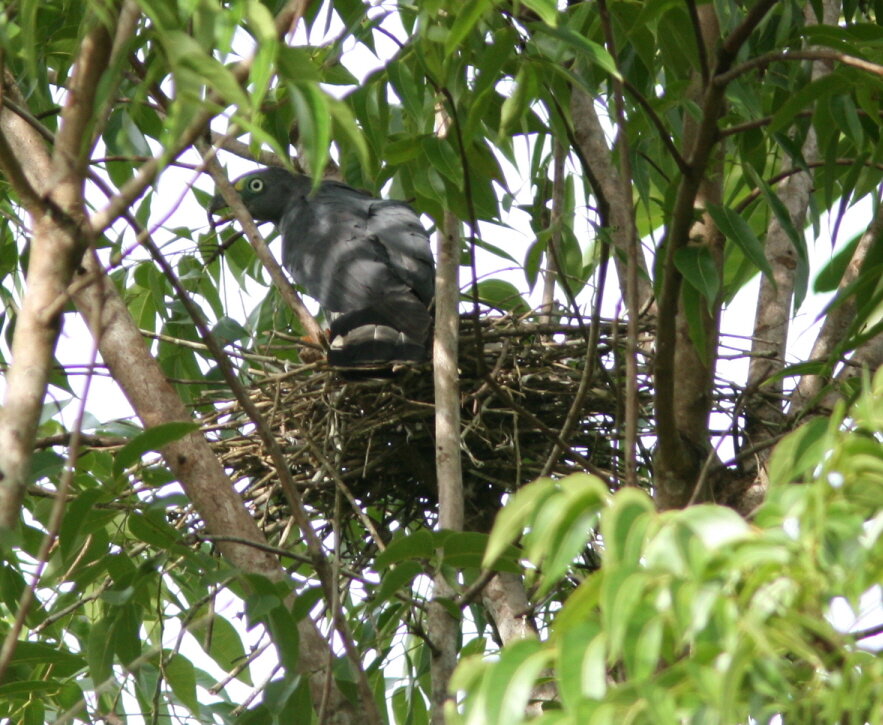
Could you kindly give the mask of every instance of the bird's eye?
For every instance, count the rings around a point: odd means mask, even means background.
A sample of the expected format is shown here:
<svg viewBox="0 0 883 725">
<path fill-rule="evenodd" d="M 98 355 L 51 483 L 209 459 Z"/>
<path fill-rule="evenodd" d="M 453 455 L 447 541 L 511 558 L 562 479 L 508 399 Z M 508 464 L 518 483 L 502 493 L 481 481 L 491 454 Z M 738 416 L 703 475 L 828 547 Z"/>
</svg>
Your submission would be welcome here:
<svg viewBox="0 0 883 725">
<path fill-rule="evenodd" d="M 248 187 L 250 191 L 257 193 L 263 191 L 264 187 L 264 183 L 262 179 L 257 178 L 251 179 L 248 183 Z"/>
</svg>

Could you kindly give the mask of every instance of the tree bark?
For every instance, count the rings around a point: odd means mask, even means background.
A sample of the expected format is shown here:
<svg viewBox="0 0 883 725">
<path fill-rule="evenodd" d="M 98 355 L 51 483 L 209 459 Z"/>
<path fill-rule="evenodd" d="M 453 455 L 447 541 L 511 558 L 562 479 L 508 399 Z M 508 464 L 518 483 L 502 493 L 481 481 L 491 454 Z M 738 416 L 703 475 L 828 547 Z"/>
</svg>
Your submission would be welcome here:
<svg viewBox="0 0 883 725">
<path fill-rule="evenodd" d="M 660 249 L 662 277 L 659 285 L 656 356 L 654 361 L 655 409 L 658 438 L 654 463 L 657 505 L 661 508 L 678 508 L 708 497 L 711 487 L 703 486 L 703 474 L 712 451 L 707 431 L 710 408 L 710 382 L 714 375 L 719 300 L 713 301 L 711 314 L 702 309 L 700 325 L 705 331 L 704 351 L 688 332 L 682 300 L 683 280 L 676 264 L 677 253 L 691 244 L 706 244 L 719 269 L 722 243 L 719 232 L 707 215 L 701 225 L 694 224 L 696 208 L 719 199 L 720 167 L 718 121 L 725 108 L 726 74 L 746 40 L 775 4 L 775 0 L 758 0 L 726 37 L 719 39 L 715 11 L 711 5 L 697 6 L 694 21 L 696 41 L 708 51 L 709 66 L 696 81 L 701 87 L 696 95 L 702 114 L 694 128 L 687 130 L 694 121 L 685 122 L 685 168 L 679 181 L 671 217 Z"/>
<path fill-rule="evenodd" d="M 756 445 L 780 433 L 785 423 L 781 379 L 765 384 L 766 380 L 784 368 L 790 323 L 797 262 L 797 250 L 778 218 L 773 217 L 770 221 L 765 240 L 765 256 L 773 272 L 773 279 L 762 275 L 757 303 L 747 386 L 749 395 L 746 411 L 747 422 L 746 433 L 749 445 Z M 777 194 L 788 213 L 793 227 L 802 235 L 813 187 L 813 176 L 804 170 L 788 177 L 777 189 Z M 835 24 L 839 15 L 839 3 L 826 0 L 823 7 L 823 18 L 817 18 L 812 7 L 806 6 L 805 13 L 807 24 Z M 815 130 L 810 126 L 801 150 L 803 159 L 809 167 L 820 157 Z M 759 452 L 754 461 L 757 465 L 758 483 L 765 488 L 764 464 L 772 449 L 766 449 Z M 817 61 L 812 64 L 811 76 L 814 81 L 831 71 L 829 63 Z"/>
<path fill-rule="evenodd" d="M 720 203 L 722 195 L 722 151 L 716 138 L 718 120 L 724 109 L 722 88 L 717 88 L 711 79 L 716 68 L 704 67 L 694 74 L 690 96 L 704 111 L 700 120 L 687 116 L 684 121 L 685 155 L 688 168 L 680 183 L 672 220 L 664 242 L 664 274 L 659 300 L 657 320 L 657 355 L 655 363 L 656 407 L 659 440 L 656 451 L 657 505 L 662 509 L 679 508 L 707 497 L 707 492 L 700 489 L 702 468 L 710 451 L 708 428 L 716 354 L 720 299 L 700 301 L 697 311 L 700 340 L 690 328 L 683 301 L 684 290 L 680 273 L 675 263 L 676 253 L 690 245 L 707 249 L 719 276 L 722 265 L 723 238 L 709 214 L 703 211 L 709 203 Z M 711 59 L 720 40 L 720 31 L 715 9 L 708 4 L 695 9 L 694 32 L 704 58 Z M 693 223 L 697 211 L 702 212 L 700 222 Z"/>
<path fill-rule="evenodd" d="M 812 348 L 810 360 L 826 361 L 846 336 L 857 309 L 857 298 L 852 294 L 838 305 L 829 310 Z M 874 243 L 883 233 L 883 204 L 879 204 L 870 225 L 861 238 L 838 286 L 838 292 L 841 292 L 854 282 L 861 272 L 869 251 Z M 790 398 L 789 415 L 793 417 L 809 412 L 813 405 L 818 404 L 825 384 L 830 381 L 830 377 L 814 374 L 801 377 Z M 846 368 L 838 377 L 842 380 L 855 375 L 862 365 L 870 365 L 873 371 L 880 360 L 880 340 L 879 336 L 856 351 L 852 358 L 853 365 Z M 847 370 L 853 371 L 851 376 Z"/>
<path fill-rule="evenodd" d="M 439 509 L 438 528 L 461 532 L 463 527 L 463 491 L 460 446 L 460 413 L 458 359 L 459 317 L 459 285 L 458 278 L 460 243 L 459 222 L 452 214 L 446 213 L 438 235 L 435 309 L 436 313 L 433 356 L 435 396 L 436 469 L 437 474 Z M 431 665 L 432 694 L 431 721 L 434 725 L 443 725 L 445 704 L 453 701 L 448 688 L 450 677 L 456 665 L 461 623 L 439 599 L 453 599 L 454 592 L 441 567 L 435 574 L 433 600 L 429 603 L 427 629 L 432 650 Z"/>
<path fill-rule="evenodd" d="M 522 577 L 511 573 L 500 572 L 493 576 L 482 591 L 482 602 L 492 619 L 504 647 L 513 642 L 528 638 L 539 638 L 539 632 L 533 617 Z M 557 701 L 558 693 L 553 681 L 555 677 L 549 672 L 549 682 L 533 687 L 531 701 L 527 708 L 527 716 L 540 716 L 543 712 L 543 703 Z"/>
<path fill-rule="evenodd" d="M 86 132 L 93 110 L 98 82 L 107 66 L 111 48 L 110 34 L 103 25 L 97 23 L 83 38 L 63 109 L 52 160 L 44 159 L 41 165 L 42 174 L 36 177 L 29 158 L 19 155 L 28 151 L 45 151 L 41 138 L 30 138 L 30 130 L 18 116 L 0 106 L 0 131 L 4 139 L 0 147 L 0 163 L 8 179 L 16 183 L 19 195 L 32 218 L 34 227 L 27 277 L 27 286 L 12 341 L 12 362 L 8 371 L 5 403 L 0 415 L 0 529 L 14 527 L 18 520 L 25 490 L 29 481 L 31 457 L 62 319 L 57 300 L 63 297 L 90 238 L 84 219 L 82 194 L 86 152 L 91 146 L 91 135 Z M 17 95 L 11 77 L 7 75 L 2 80 L 4 94 Z"/>
<path fill-rule="evenodd" d="M 631 186 L 624 183 L 618 170 L 612 161 L 612 155 L 592 99 L 581 89 L 573 87 L 571 99 L 571 111 L 577 148 L 585 164 L 602 212 L 602 223 L 608 223 L 611 244 L 615 250 L 613 257 L 621 289 L 627 289 L 630 237 L 634 224 L 631 216 L 633 212 L 633 201 L 624 191 Z M 642 255 L 634 259 L 637 266 L 636 295 L 640 305 L 638 310 L 629 310 L 629 314 L 637 316 L 652 298 L 653 293 L 646 261 Z"/>
</svg>

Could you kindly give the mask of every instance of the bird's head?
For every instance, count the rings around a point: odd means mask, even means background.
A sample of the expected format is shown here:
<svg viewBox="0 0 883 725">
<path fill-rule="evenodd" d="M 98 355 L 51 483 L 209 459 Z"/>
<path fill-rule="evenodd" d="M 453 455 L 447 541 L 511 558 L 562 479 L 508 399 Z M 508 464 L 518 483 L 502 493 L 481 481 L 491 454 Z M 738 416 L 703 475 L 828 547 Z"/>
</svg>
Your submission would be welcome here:
<svg viewBox="0 0 883 725">
<path fill-rule="evenodd" d="M 261 222 L 268 221 L 278 224 L 287 206 L 296 196 L 308 194 L 311 186 L 310 178 L 293 174 L 282 168 L 269 167 L 243 175 L 233 182 L 233 186 L 239 194 L 243 203 L 255 220 Z M 215 194 L 209 209 L 210 216 L 229 210 L 220 194 Z"/>
</svg>

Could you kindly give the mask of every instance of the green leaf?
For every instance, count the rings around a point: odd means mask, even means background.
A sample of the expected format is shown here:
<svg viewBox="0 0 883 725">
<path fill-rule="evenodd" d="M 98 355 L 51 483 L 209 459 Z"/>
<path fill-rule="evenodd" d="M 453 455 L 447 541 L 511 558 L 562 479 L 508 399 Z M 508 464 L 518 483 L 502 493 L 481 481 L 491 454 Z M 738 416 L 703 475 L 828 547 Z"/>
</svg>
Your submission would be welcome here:
<svg viewBox="0 0 883 725">
<path fill-rule="evenodd" d="M 246 655 L 244 646 L 237 630 L 225 617 L 217 615 L 198 617 L 190 631 L 197 638 L 204 649 L 224 671 L 232 671 L 244 662 Z M 237 679 L 247 685 L 252 685 L 249 669 L 245 667 L 236 674 Z"/>
<path fill-rule="evenodd" d="M 720 289 L 720 276 L 708 247 L 704 246 L 688 246 L 676 251 L 674 257 L 674 261 L 677 268 L 683 276 L 707 301 L 708 309 L 712 310 Z"/>
<path fill-rule="evenodd" d="M 779 224 L 790 240 L 796 251 L 801 257 L 807 258 L 806 243 L 799 231 L 794 225 L 790 214 L 782 201 L 769 185 L 755 170 L 749 163 L 743 167 L 746 174 L 761 193 L 772 210 Z"/>
<path fill-rule="evenodd" d="M 606 691 L 607 674 L 605 637 L 597 621 L 584 621 L 560 634 L 556 633 L 557 655 L 556 667 L 562 699 L 567 708 L 572 710 L 585 698 L 601 698 Z"/>
<path fill-rule="evenodd" d="M 488 535 L 477 532 L 441 530 L 437 536 L 437 542 L 443 553 L 443 563 L 456 568 L 480 567 L 488 538 Z"/>
<path fill-rule="evenodd" d="M 124 470 L 133 464 L 149 451 L 159 451 L 165 446 L 199 429 L 197 423 L 181 421 L 161 424 L 146 430 L 132 439 L 115 454 L 114 461 L 113 475 L 118 478 Z"/>
<path fill-rule="evenodd" d="M 321 178 L 329 157 L 329 146 L 331 138 L 331 117 L 328 100 L 325 94 L 315 83 L 290 83 L 289 88 L 290 96 L 295 109 L 299 133 L 305 147 L 310 169 L 314 179 L 318 182 Z"/>
<path fill-rule="evenodd" d="M 856 234 L 842 249 L 837 252 L 819 272 L 814 282 L 813 290 L 818 293 L 825 293 L 835 291 L 839 285 L 847 268 L 864 233 Z"/>
<path fill-rule="evenodd" d="M 650 580 L 645 571 L 634 571 L 631 562 L 623 562 L 611 568 L 601 583 L 602 609 L 602 627 L 606 636 L 608 655 L 611 659 L 620 659 L 630 644 L 626 639 L 628 634 L 640 620 L 635 614 L 643 604 L 643 599 Z"/>
<path fill-rule="evenodd" d="M 93 532 L 88 529 L 83 533 L 82 529 L 88 521 L 95 505 L 107 493 L 98 488 L 81 492 L 67 505 L 59 534 L 59 545 L 64 561 L 71 561 L 74 557 L 82 554 L 82 540 L 84 535 Z"/>
<path fill-rule="evenodd" d="M 521 0 L 522 4 L 538 14 L 543 22 L 550 26 L 555 27 L 558 23 L 558 10 L 557 3 L 553 0 Z"/>
<path fill-rule="evenodd" d="M 745 220 L 732 209 L 714 204 L 708 204 L 707 210 L 722 233 L 730 240 L 737 244 L 748 259 L 773 282 L 772 270 L 766 258 L 762 244 Z"/>
<path fill-rule="evenodd" d="M 51 667 L 55 677 L 65 677 L 81 670 L 87 665 L 82 655 L 70 653 L 65 647 L 56 644 L 52 645 L 39 642 L 20 641 L 15 645 L 14 652 L 10 660 L 10 664 L 18 666 L 23 665 L 30 668 L 36 668 Z M 92 642 L 92 634 L 90 629 L 88 641 Z M 99 628 L 98 623 L 92 627 Z M 88 651 L 85 658 L 89 658 Z"/>
<path fill-rule="evenodd" d="M 507 311 L 519 316 L 530 314 L 530 308 L 514 285 L 506 281 L 497 279 L 490 279 L 479 282 L 478 287 L 478 297 L 480 302 L 490 307 L 503 311 Z M 465 295 L 466 300 L 471 300 L 471 295 Z"/>
<path fill-rule="evenodd" d="M 305 48 L 283 45 L 279 50 L 278 59 L 279 73 L 282 78 L 292 83 L 317 82 L 322 80 L 316 64 L 312 56 Z"/>
<path fill-rule="evenodd" d="M 208 88 L 220 94 L 227 103 L 238 105 L 242 110 L 250 107 L 249 99 L 231 71 L 218 61 L 207 54 L 194 38 L 182 31 L 172 31 L 162 35 L 163 45 L 172 66 L 180 76 L 194 75 Z"/>
<path fill-rule="evenodd" d="M 121 664 L 126 665 L 132 662 L 142 654 L 142 642 L 140 629 L 143 622 L 142 611 L 138 605 L 128 604 L 118 608 L 111 632 L 114 652 Z"/>
<path fill-rule="evenodd" d="M 786 484 L 800 479 L 822 461 L 828 446 L 827 435 L 829 420 L 823 416 L 811 420 L 796 430 L 790 433 L 777 444 L 770 459 L 768 473 L 771 484 Z"/>
<path fill-rule="evenodd" d="M 540 31 L 565 42 L 575 50 L 579 56 L 591 64 L 596 65 L 616 79 L 622 79 L 614 60 L 604 47 L 576 32 L 568 26 L 553 27 L 550 25 L 539 26 Z"/>
<path fill-rule="evenodd" d="M 270 632 L 280 660 L 289 672 L 297 672 L 299 663 L 299 631 L 296 622 L 286 607 L 282 605 L 273 608 L 268 614 L 267 621 Z"/>
<path fill-rule="evenodd" d="M 110 619 L 104 618 L 92 624 L 88 632 L 87 648 L 85 652 L 91 678 L 96 685 L 108 680 L 112 675 L 113 649 L 113 643 L 110 636 L 113 624 Z"/>
<path fill-rule="evenodd" d="M 163 670 L 167 680 L 176 698 L 189 709 L 191 713 L 198 717 L 201 709 L 196 690 L 196 673 L 193 665 L 189 659 L 178 653 L 173 653 L 165 664 Z M 168 655 L 167 651 L 164 656 Z"/>
<path fill-rule="evenodd" d="M 502 652 L 498 664 L 490 671 L 483 684 L 487 705 L 483 721 L 489 725 L 509 725 L 522 721 L 524 717 L 524 710 L 530 696 L 532 688 L 543 669 L 547 667 L 552 658 L 552 652 L 544 648 L 539 641 L 532 639 L 525 639 L 510 643 Z"/>
<path fill-rule="evenodd" d="M 238 321 L 228 316 L 224 316 L 218 320 L 212 329 L 212 333 L 217 339 L 219 343 L 223 346 L 235 341 L 249 339 L 250 333 Z"/>
<path fill-rule="evenodd" d="M 446 56 L 450 57 L 457 51 L 467 34 L 471 32 L 480 19 L 492 6 L 491 0 L 473 0 L 461 6 L 457 13 L 453 24 L 446 38 L 444 51 Z"/>
<path fill-rule="evenodd" d="M 626 664 L 630 671 L 630 676 L 636 680 L 642 680 L 652 676 L 658 667 L 664 631 L 663 622 L 661 616 L 652 616 L 644 624 L 635 641 L 625 648 Z"/>
<path fill-rule="evenodd" d="M 375 597 L 372 600 L 373 604 L 378 605 L 392 598 L 402 590 L 409 590 L 411 582 L 418 576 L 425 573 L 425 568 L 416 561 L 402 561 L 382 575 Z"/>
<path fill-rule="evenodd" d="M 637 563 L 643 544 L 643 535 L 647 525 L 647 515 L 656 511 L 652 501 L 642 490 L 635 488 L 624 488 L 612 496 L 610 508 L 605 511 L 601 519 L 601 530 L 605 544 L 604 559 L 614 565 L 632 565 Z"/>
<path fill-rule="evenodd" d="M 431 559 L 435 553 L 435 542 L 432 533 L 426 530 L 421 530 L 412 534 L 396 537 L 390 542 L 385 551 L 378 555 L 375 565 L 380 569 L 388 567 L 392 564 L 409 559 Z"/>
<path fill-rule="evenodd" d="M 0 686 L 0 700 L 4 701 L 10 699 L 28 699 L 35 696 L 40 697 L 48 695 L 53 695 L 60 689 L 60 685 L 58 681 L 52 680 L 45 681 L 41 680 L 25 680 L 1 685 Z"/>
<path fill-rule="evenodd" d="M 797 114 L 810 104 L 823 102 L 831 95 L 842 93 L 844 80 L 837 72 L 823 75 L 791 93 L 774 115 L 768 127 L 768 134 L 774 134 L 787 128 Z"/>
<path fill-rule="evenodd" d="M 725 507 L 704 504 L 691 506 L 677 513 L 678 520 L 686 524 L 700 539 L 704 548 L 708 551 L 714 551 L 744 539 L 749 535 L 750 529 L 745 519 L 733 510 Z"/>
<path fill-rule="evenodd" d="M 367 143 L 364 134 L 358 125 L 349 106 L 335 99 L 328 99 L 328 107 L 332 117 L 335 138 L 340 146 L 341 138 L 347 141 L 349 151 L 354 151 L 363 169 L 371 168 L 371 160 Z"/>
<path fill-rule="evenodd" d="M 542 563 L 543 580 L 537 594 L 543 595 L 558 582 L 572 562 L 585 548 L 592 536 L 602 506 L 607 500 L 606 489 L 600 480 L 584 475 L 575 475 L 562 480 L 560 495 L 546 501 L 542 508 L 538 509 L 531 525 L 531 531 L 525 536 L 525 548 L 532 561 L 537 564 Z"/>
<path fill-rule="evenodd" d="M 455 184 L 460 185 L 463 180 L 463 171 L 459 161 L 458 153 L 449 140 L 431 136 L 423 136 L 420 140 L 420 147 L 425 157 L 439 173 Z"/>
<path fill-rule="evenodd" d="M 143 512 L 133 512 L 128 516 L 127 523 L 129 531 L 138 539 L 158 549 L 165 550 L 180 540 L 181 533 L 167 522 L 164 510 L 160 509 L 153 509 Z"/>
<path fill-rule="evenodd" d="M 529 63 L 524 63 L 519 69 L 515 79 L 515 87 L 513 91 L 505 100 L 502 106 L 499 133 L 502 136 L 510 135 L 513 131 L 520 128 L 531 105 L 536 102 L 539 91 L 539 81 L 535 67 Z"/>
<path fill-rule="evenodd" d="M 554 495 L 558 484 L 550 479 L 539 479 L 517 490 L 497 516 L 488 541 L 483 564 L 484 568 L 491 568 L 498 557 L 514 542 L 521 536 L 528 520 L 547 499 Z"/>
</svg>

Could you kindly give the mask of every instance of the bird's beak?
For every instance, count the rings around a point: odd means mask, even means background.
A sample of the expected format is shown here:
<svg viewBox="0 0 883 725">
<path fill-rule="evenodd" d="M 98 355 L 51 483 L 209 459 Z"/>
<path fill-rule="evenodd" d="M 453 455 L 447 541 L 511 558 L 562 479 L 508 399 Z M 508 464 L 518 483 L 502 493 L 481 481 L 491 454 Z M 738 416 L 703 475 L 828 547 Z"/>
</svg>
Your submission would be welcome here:
<svg viewBox="0 0 883 725">
<path fill-rule="evenodd" d="M 227 204 L 223 198 L 220 194 L 216 194 L 213 198 L 209 207 L 209 214 L 212 215 L 216 214 L 221 211 L 228 208 Z"/>
<path fill-rule="evenodd" d="M 214 228 L 216 221 L 214 216 L 221 216 L 220 222 L 224 222 L 232 220 L 231 210 L 220 194 L 216 194 L 213 198 L 208 209 L 208 216 L 210 225 Z"/>
</svg>

